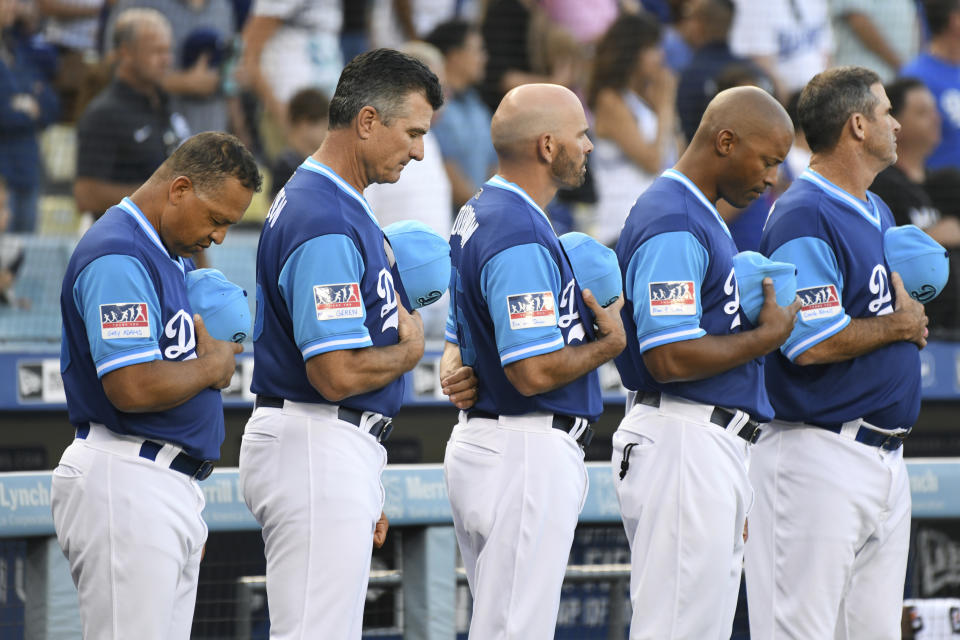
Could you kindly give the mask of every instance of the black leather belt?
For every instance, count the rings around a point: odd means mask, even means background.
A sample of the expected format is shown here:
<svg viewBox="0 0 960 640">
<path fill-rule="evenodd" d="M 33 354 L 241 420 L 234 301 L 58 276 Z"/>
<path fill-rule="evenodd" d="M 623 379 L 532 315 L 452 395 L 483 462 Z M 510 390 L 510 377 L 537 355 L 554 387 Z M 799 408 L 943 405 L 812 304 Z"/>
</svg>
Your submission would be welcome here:
<svg viewBox="0 0 960 640">
<path fill-rule="evenodd" d="M 858 442 L 871 446 L 876 446 L 883 449 L 892 451 L 897 449 L 902 445 L 908 434 L 897 435 L 880 432 L 861 425 L 858 430 L 854 438 Z M 842 424 L 836 425 L 809 423 L 815 426 L 840 435 L 843 426 Z"/>
<path fill-rule="evenodd" d="M 586 419 L 560 414 L 554 414 L 551 427 L 569 433 L 576 427 L 579 421 Z M 576 439 L 581 448 L 586 448 L 592 440 L 593 434 L 592 426 L 588 424 Z M 470 410 L 466 413 L 468 419 L 478 418 L 483 419 L 499 420 L 500 416 L 486 411 L 478 410 Z"/>
<path fill-rule="evenodd" d="M 368 432 L 380 442 L 386 441 L 389 437 L 392 430 L 392 418 L 384 417 L 369 425 Z M 337 408 L 337 416 L 339 420 L 344 421 L 359 427 L 363 424 L 363 417 L 366 412 L 346 407 L 341 406 Z M 283 408 L 284 404 L 284 399 L 276 397 L 261 395 L 256 395 L 255 408 L 267 407 L 268 408 Z"/>
<path fill-rule="evenodd" d="M 750 419 L 735 433 L 741 438 L 752 444 L 756 442 L 761 432 L 759 423 L 754 420 Z M 720 407 L 715 407 L 712 412 L 709 421 L 716 425 L 726 429 L 737 413 Z M 638 391 L 634 403 L 660 408 L 661 400 L 661 396 L 660 392 L 652 391 Z"/>
<path fill-rule="evenodd" d="M 210 476 L 214 468 L 214 461 L 198 459 L 182 451 L 169 463 L 169 468 L 184 474 L 200 482 Z M 138 456 L 155 462 L 157 455 L 164 445 L 158 442 L 150 440 L 143 440 Z M 84 423 L 76 427 L 76 439 L 86 439 L 90 431 L 90 423 Z"/>
</svg>

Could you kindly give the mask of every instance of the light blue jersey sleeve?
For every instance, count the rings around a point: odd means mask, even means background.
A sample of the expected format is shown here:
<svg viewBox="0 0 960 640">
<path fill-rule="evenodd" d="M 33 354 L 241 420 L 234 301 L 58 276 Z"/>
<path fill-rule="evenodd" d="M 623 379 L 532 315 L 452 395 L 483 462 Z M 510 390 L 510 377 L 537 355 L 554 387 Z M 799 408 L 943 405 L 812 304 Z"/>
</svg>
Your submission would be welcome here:
<svg viewBox="0 0 960 640">
<path fill-rule="evenodd" d="M 633 312 L 640 352 L 673 342 L 699 338 L 707 333 L 699 326 L 702 313 L 701 290 L 709 259 L 706 248 L 688 231 L 677 231 L 659 234 L 650 238 L 638 248 L 629 262 L 625 281 L 627 288 L 626 295 L 633 304 Z"/>
<path fill-rule="evenodd" d="M 85 267 L 74 283 L 73 296 L 77 308 L 83 319 L 93 360 L 99 378 L 116 369 L 162 358 L 158 343 L 161 318 L 159 299 L 151 279 L 142 263 L 134 257 L 126 255 L 108 255 L 96 259 Z"/>
<path fill-rule="evenodd" d="M 791 361 L 808 349 L 842 330 L 850 323 L 850 317 L 844 310 L 842 297 L 843 281 L 834 252 L 825 241 L 819 238 L 805 236 L 788 241 L 775 250 L 769 258 L 773 260 L 794 263 L 797 268 L 797 294 L 803 306 L 797 316 L 797 320 L 791 335 L 779 349 Z"/>
<path fill-rule="evenodd" d="M 346 235 L 330 234 L 311 239 L 300 246 L 289 256 L 280 273 L 278 287 L 292 320 L 295 340 L 305 361 L 314 356 L 331 351 L 372 346 L 372 341 L 365 325 L 366 312 L 360 285 L 364 269 L 362 257 L 352 241 Z"/>
<path fill-rule="evenodd" d="M 564 341 L 558 324 L 556 308 L 561 281 L 559 270 L 546 248 L 536 243 L 513 246 L 498 253 L 485 264 L 481 273 L 481 288 L 495 327 L 496 340 L 502 366 L 516 361 L 562 349 Z"/>
</svg>

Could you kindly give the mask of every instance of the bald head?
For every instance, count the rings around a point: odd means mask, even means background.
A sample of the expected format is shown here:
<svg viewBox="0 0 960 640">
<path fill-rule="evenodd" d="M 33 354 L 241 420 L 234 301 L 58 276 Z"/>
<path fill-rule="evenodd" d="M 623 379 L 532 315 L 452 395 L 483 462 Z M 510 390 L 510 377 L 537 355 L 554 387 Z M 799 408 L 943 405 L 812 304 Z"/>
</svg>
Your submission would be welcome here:
<svg viewBox="0 0 960 640">
<path fill-rule="evenodd" d="M 772 137 L 787 136 L 792 140 L 794 134 L 792 122 L 786 110 L 767 92 L 757 87 L 745 86 L 732 88 L 718 93 L 709 104 L 691 143 L 692 146 L 713 146 L 717 136 L 722 130 L 729 130 L 741 139 L 749 139 L 759 135 Z"/>
<path fill-rule="evenodd" d="M 169 35 L 171 31 L 170 23 L 167 18 L 157 10 L 146 8 L 131 8 L 123 11 L 119 14 L 114 25 L 113 38 L 113 44 L 116 49 L 134 42 L 147 30 L 157 30 Z"/>
<path fill-rule="evenodd" d="M 586 126 L 583 108 L 578 97 L 570 90 L 559 85 L 547 84 L 527 84 L 515 88 L 506 94 L 493 116 L 491 124 L 491 135 L 493 144 L 500 159 L 517 158 L 526 155 L 534 156 L 537 152 L 536 143 L 543 134 L 556 134 L 564 128 Z"/>
</svg>

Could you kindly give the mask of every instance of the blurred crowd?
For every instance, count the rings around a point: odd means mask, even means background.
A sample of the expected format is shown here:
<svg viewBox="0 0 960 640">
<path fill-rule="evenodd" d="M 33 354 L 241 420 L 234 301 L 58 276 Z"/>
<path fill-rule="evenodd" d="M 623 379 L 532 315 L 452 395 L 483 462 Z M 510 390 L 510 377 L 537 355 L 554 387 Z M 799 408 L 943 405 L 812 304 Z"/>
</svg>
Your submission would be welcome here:
<svg viewBox="0 0 960 640">
<path fill-rule="evenodd" d="M 584 187 L 560 194 L 549 209 L 557 233 L 579 229 L 613 246 L 632 203 L 663 169 L 671 167 L 696 129 L 707 103 L 719 90 L 753 84 L 771 92 L 793 113 L 799 91 L 814 74 L 832 65 L 858 64 L 880 73 L 901 126 L 897 162 L 878 177 L 873 189 L 888 202 L 899 224 L 916 224 L 951 251 L 954 274 L 947 291 L 927 308 L 933 330 L 947 337 L 960 330 L 960 77 L 960 0 L 0 0 L 0 222 L 10 232 L 35 233 L 46 187 L 40 136 L 50 124 L 65 127 L 75 139 L 76 167 L 71 186 L 77 212 L 93 218 L 131 192 L 189 135 L 207 130 L 230 130 L 255 151 L 274 194 L 325 136 L 328 101 L 344 63 L 369 48 L 394 47 L 423 60 L 440 78 L 447 97 L 425 141 L 425 160 L 407 166 L 398 185 L 373 185 L 365 194 L 383 226 L 398 219 L 418 219 L 447 235 L 455 212 L 497 168 L 489 132 L 490 115 L 506 91 L 525 82 L 553 82 L 572 88 L 587 106 L 594 146 Z M 764 220 L 774 200 L 806 165 L 810 155 L 800 129 L 777 188 L 746 209 L 722 208 L 740 250 L 756 249 Z M 19 248 L 0 241 L 0 304 L 19 304 L 9 290 L 15 277 Z"/>
</svg>

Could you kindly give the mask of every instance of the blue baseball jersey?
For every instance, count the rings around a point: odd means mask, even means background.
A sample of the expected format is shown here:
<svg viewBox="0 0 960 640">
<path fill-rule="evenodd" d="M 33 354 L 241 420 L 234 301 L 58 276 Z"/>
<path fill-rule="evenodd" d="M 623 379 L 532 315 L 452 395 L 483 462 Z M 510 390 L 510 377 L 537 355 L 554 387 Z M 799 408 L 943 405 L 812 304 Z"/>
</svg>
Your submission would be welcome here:
<svg viewBox="0 0 960 640">
<path fill-rule="evenodd" d="M 363 196 L 328 167 L 308 157 L 276 197 L 264 223 L 257 251 L 257 307 L 254 326 L 254 373 L 251 386 L 252 392 L 300 402 L 329 403 L 308 381 L 305 362 L 312 357 L 337 350 L 398 344 L 398 301 L 409 308 L 394 261 L 389 257 L 385 236 Z M 404 388 L 402 376 L 381 388 L 347 398 L 337 404 L 363 411 L 371 411 L 392 417 L 400 409 Z"/>
<path fill-rule="evenodd" d="M 831 426 L 859 418 L 883 428 L 907 428 L 913 424 L 919 412 L 921 387 L 919 349 L 910 342 L 897 342 L 850 360 L 831 364 L 800 366 L 793 363 L 800 354 L 844 329 L 852 318 L 869 318 L 893 312 L 895 300 L 883 251 L 883 232 L 895 223 L 889 209 L 876 194 L 868 192 L 866 202 L 855 197 L 808 168 L 776 203 L 763 230 L 760 251 L 773 259 L 797 265 L 797 293 L 803 303 L 795 328 L 780 350 L 767 355 L 766 367 L 767 388 L 778 419 Z"/>
<path fill-rule="evenodd" d="M 628 347 L 614 360 L 627 389 L 642 391 L 658 391 L 701 403 L 746 411 L 755 419 L 765 422 L 773 417 L 773 411 L 763 385 L 763 361 L 758 359 L 705 379 L 682 382 L 658 383 L 646 368 L 641 354 L 655 347 L 679 341 L 696 339 L 706 335 L 727 335 L 741 331 L 745 319 L 740 310 L 739 295 L 732 258 L 738 252 L 727 227 L 714 206 L 691 180 L 676 170 L 668 169 L 638 198 L 628 217 L 617 244 L 616 251 L 624 279 L 625 302 L 622 312 Z"/>
<path fill-rule="evenodd" d="M 116 433 L 151 438 L 177 444 L 194 457 L 217 460 L 224 435 L 224 421 L 220 391 L 208 388 L 176 407 L 161 412 L 123 413 L 109 402 L 99 378 L 117 369 L 154 360 L 181 361 L 196 358 L 196 336 L 185 284 L 185 273 L 193 269 L 192 261 L 170 256 L 152 225 L 133 202 L 127 198 L 107 211 L 80 240 L 69 262 L 63 282 L 60 299 L 62 319 L 61 370 L 66 394 L 69 418 L 75 426 L 90 422 L 101 423 Z"/>
<path fill-rule="evenodd" d="M 447 327 L 447 338 L 459 344 L 463 364 L 473 367 L 481 383 L 475 409 L 501 415 L 520 415 L 544 411 L 598 420 L 602 407 L 598 375 L 595 370 L 558 389 L 530 397 L 522 396 L 506 377 L 503 367 L 513 362 L 595 340 L 592 323 L 582 321 L 590 316 L 571 266 L 545 213 L 520 187 L 495 175 L 460 211 L 450 238 L 452 266 L 450 314 Z"/>
</svg>

